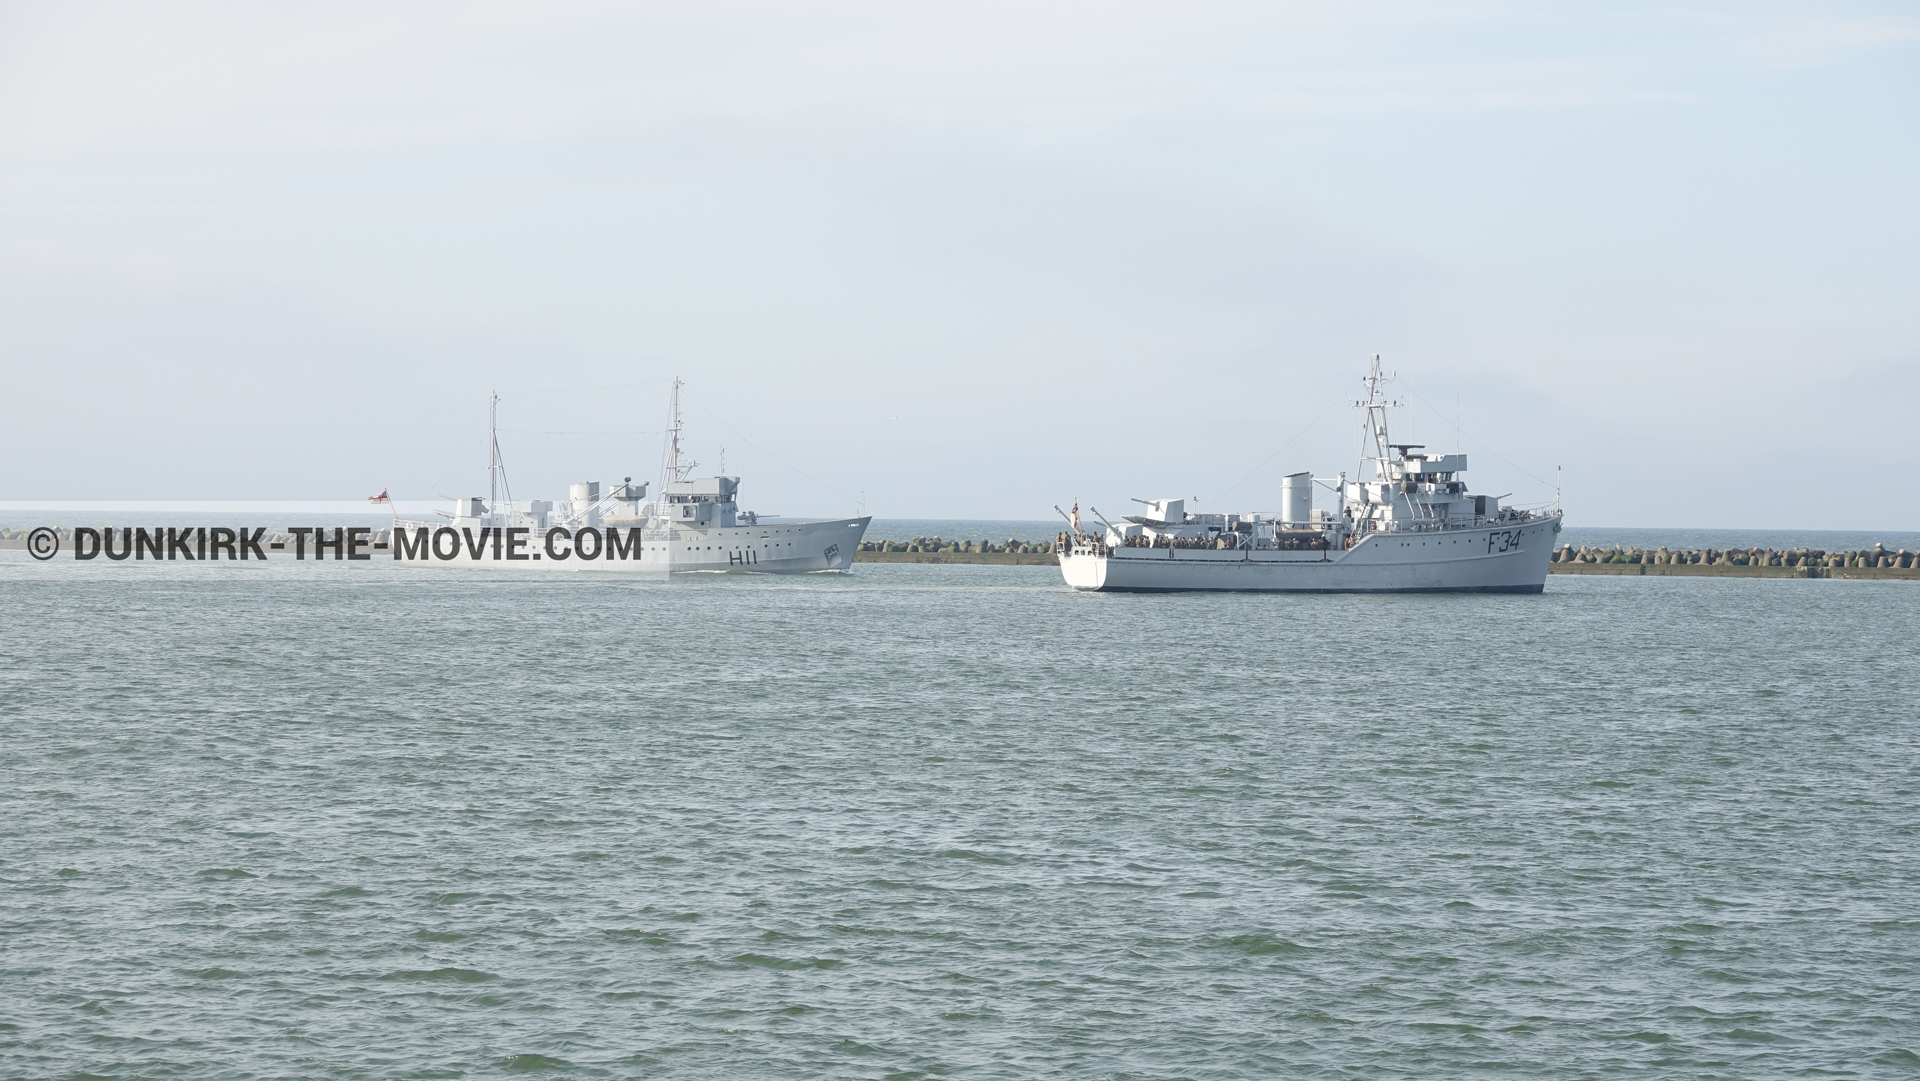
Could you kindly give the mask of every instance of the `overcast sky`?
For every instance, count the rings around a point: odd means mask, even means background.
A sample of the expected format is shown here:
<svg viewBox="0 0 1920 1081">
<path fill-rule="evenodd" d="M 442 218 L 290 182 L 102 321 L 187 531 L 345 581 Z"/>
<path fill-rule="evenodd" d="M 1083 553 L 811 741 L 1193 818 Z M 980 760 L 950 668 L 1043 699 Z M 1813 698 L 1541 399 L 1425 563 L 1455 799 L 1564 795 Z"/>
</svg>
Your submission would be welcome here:
<svg viewBox="0 0 1920 1081">
<path fill-rule="evenodd" d="M 668 377 L 687 379 L 689 444 L 702 465 L 744 475 L 745 506 L 787 513 L 1042 519 L 1075 498 L 1119 514 L 1128 497 L 1197 496 L 1204 510 L 1273 509 L 1284 473 L 1355 469 L 1358 378 L 1373 353 L 1401 375 L 1396 436 L 1469 454 L 1476 491 L 1548 500 L 1560 466 L 1571 524 L 1920 529 L 1920 503 L 1903 497 L 1920 384 L 1920 16 L 1911 4 L 1427 3 L 939 4 L 4 4 L 0 25 L 0 499 L 352 499 L 385 488 L 409 500 L 484 492 L 487 393 L 499 390 L 503 444 L 516 497 L 556 498 L 571 480 L 656 476 Z"/>
</svg>

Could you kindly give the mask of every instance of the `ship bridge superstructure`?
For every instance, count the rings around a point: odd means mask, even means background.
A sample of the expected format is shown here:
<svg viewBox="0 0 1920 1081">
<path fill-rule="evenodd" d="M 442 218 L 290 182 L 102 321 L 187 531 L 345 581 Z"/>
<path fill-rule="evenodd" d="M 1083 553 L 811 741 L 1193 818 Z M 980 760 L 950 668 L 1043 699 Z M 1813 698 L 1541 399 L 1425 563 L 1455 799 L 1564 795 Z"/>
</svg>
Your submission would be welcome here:
<svg viewBox="0 0 1920 1081">
<path fill-rule="evenodd" d="M 1473 495 L 1459 476 L 1469 468 L 1466 454 L 1428 452 L 1423 444 L 1392 442 L 1388 429 L 1387 410 L 1404 406 L 1404 402 L 1388 400 L 1383 387 L 1393 378 L 1381 372 L 1380 357 L 1375 357 L 1363 382 L 1368 396 L 1351 404 L 1365 411 L 1365 438 L 1372 452 L 1363 456 L 1356 480 L 1341 483 L 1342 517 L 1355 537 L 1371 532 L 1468 528 L 1517 513 L 1501 505 L 1502 496 Z"/>
<path fill-rule="evenodd" d="M 867 516 L 825 521 L 801 521 L 739 509 L 740 477 L 731 475 L 693 476 L 698 464 L 683 455 L 683 417 L 679 405 L 681 380 L 672 383 L 658 497 L 646 507 L 642 564 L 663 571 L 744 571 L 794 573 L 846 570 L 871 519 Z"/>
<path fill-rule="evenodd" d="M 694 478 L 692 474 L 698 463 L 684 458 L 682 449 L 683 419 L 679 406 L 680 380 L 676 378 L 672 384 L 669 407 L 669 422 L 666 430 L 658 500 L 648 508 L 650 521 L 655 529 L 670 529 L 675 526 L 732 528 L 758 525 L 759 514 L 738 510 L 739 477 L 725 475 Z"/>
</svg>

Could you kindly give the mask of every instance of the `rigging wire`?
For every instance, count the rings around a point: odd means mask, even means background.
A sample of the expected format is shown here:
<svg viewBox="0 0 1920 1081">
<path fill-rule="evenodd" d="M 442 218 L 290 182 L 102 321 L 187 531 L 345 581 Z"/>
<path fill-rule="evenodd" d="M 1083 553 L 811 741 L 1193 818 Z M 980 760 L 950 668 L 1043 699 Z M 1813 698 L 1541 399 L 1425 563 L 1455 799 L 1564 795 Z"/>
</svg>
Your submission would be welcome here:
<svg viewBox="0 0 1920 1081">
<path fill-rule="evenodd" d="M 858 502 L 854 498 L 792 465 L 749 439 L 707 408 L 691 395 L 687 394 L 687 400 L 746 443 L 775 461 L 810 481 L 850 502 Z"/>
<path fill-rule="evenodd" d="M 477 424 L 467 424 L 459 437 L 445 454 L 439 474 L 432 483 L 426 486 L 426 491 L 435 492 L 441 484 L 455 468 L 455 459 L 465 452 L 459 449 L 469 436 L 476 435 L 478 428 Z"/>
<path fill-rule="evenodd" d="M 495 431 L 519 434 L 567 435 L 641 435 L 662 434 L 660 430 L 640 431 L 584 431 L 499 428 Z M 661 383 L 671 380 L 655 379 L 603 386 L 554 390 L 509 390 L 509 394 L 517 395 L 557 393 L 581 393 L 591 391 L 617 389 Z M 450 449 L 436 479 L 425 488 L 429 492 L 436 491 L 442 482 L 455 467 L 454 460 L 462 452 Z M 477 425 L 468 424 L 464 429 L 460 438 L 455 445 L 463 443 L 477 431 Z"/>
<path fill-rule="evenodd" d="M 511 389 L 507 393 L 517 395 L 542 394 L 582 393 L 594 391 L 617 389 L 666 383 L 671 379 L 652 379 L 625 383 L 590 387 L 573 388 Z"/>
<path fill-rule="evenodd" d="M 566 431 L 501 428 L 497 431 L 521 434 L 571 435 L 641 435 L 662 434 L 662 430 L 638 431 Z"/>
<path fill-rule="evenodd" d="M 1278 448 L 1266 459 L 1217 496 L 1205 501 L 1195 501 L 1207 506 L 1212 506 L 1216 502 L 1223 499 L 1269 464 L 1290 446 L 1301 438 L 1316 425 L 1341 404 L 1336 401 L 1287 441 Z"/>
<path fill-rule="evenodd" d="M 1524 475 L 1544 486 L 1550 486 L 1550 482 L 1545 481 L 1500 454 L 1497 450 L 1472 435 L 1464 433 L 1464 429 L 1459 427 L 1457 418 L 1456 425 L 1456 434 L 1472 439 L 1482 448 Z M 1435 407 L 1409 385 L 1403 383 L 1409 393 L 1435 411 L 1440 412 Z"/>
</svg>

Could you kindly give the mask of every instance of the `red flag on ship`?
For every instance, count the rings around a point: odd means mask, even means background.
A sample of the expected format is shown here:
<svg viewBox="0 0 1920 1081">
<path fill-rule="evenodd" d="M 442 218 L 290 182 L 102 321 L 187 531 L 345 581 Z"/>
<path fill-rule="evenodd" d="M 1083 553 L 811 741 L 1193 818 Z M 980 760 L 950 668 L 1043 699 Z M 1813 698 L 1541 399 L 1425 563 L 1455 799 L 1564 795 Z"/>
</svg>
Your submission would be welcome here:
<svg viewBox="0 0 1920 1081">
<path fill-rule="evenodd" d="M 1080 530 L 1080 514 L 1076 498 L 1070 513 L 1070 522 L 1073 529 L 1076 533 Z"/>
<path fill-rule="evenodd" d="M 387 504 L 391 502 L 387 490 L 383 489 L 381 493 L 375 496 L 368 497 L 368 502 L 374 504 Z"/>
</svg>

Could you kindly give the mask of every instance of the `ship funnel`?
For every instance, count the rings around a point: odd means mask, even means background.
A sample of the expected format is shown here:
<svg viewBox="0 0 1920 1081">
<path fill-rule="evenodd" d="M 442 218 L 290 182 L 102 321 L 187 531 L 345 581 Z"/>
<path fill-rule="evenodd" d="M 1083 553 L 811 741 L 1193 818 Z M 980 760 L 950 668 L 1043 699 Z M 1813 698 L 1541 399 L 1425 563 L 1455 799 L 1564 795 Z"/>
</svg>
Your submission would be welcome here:
<svg viewBox="0 0 1920 1081">
<path fill-rule="evenodd" d="M 1311 527 L 1312 518 L 1312 475 L 1304 472 L 1284 477 L 1281 495 L 1281 517 L 1286 528 L 1302 529 Z"/>
<path fill-rule="evenodd" d="M 573 483 L 569 489 L 570 513 L 576 517 L 588 515 L 599 501 L 602 493 L 599 481 Z"/>
</svg>

